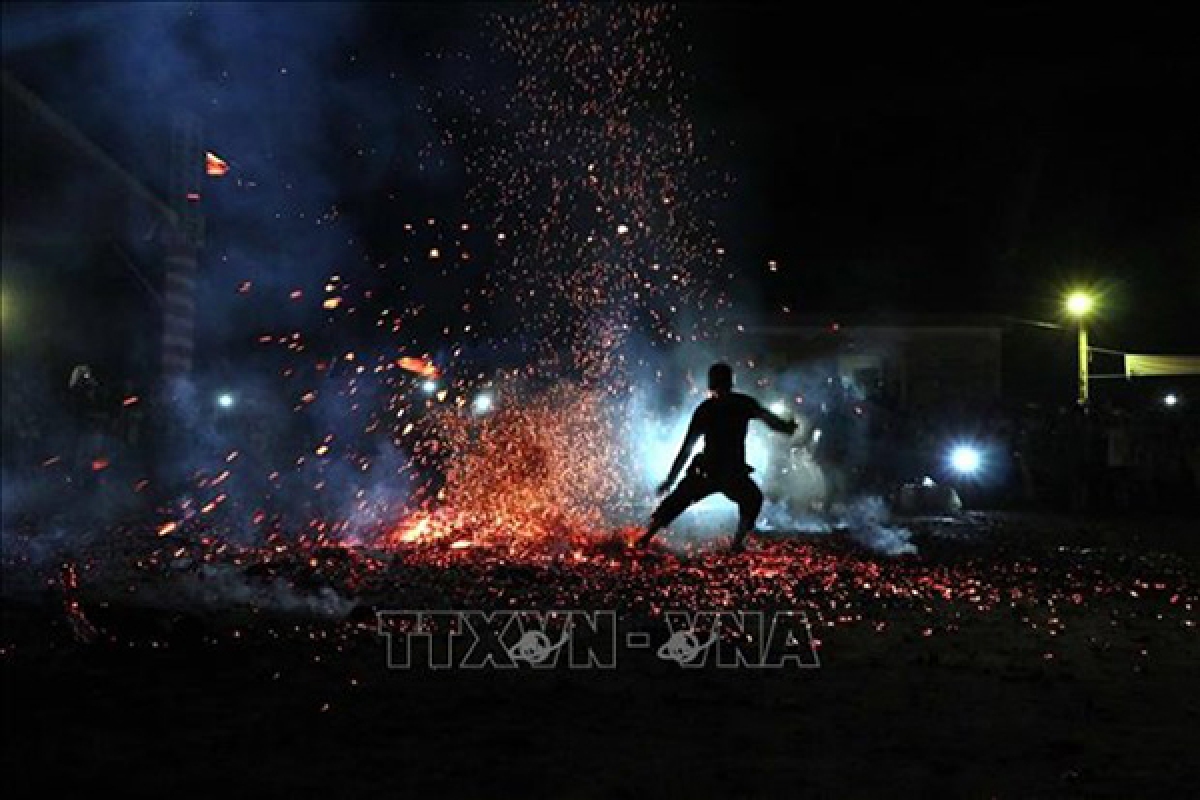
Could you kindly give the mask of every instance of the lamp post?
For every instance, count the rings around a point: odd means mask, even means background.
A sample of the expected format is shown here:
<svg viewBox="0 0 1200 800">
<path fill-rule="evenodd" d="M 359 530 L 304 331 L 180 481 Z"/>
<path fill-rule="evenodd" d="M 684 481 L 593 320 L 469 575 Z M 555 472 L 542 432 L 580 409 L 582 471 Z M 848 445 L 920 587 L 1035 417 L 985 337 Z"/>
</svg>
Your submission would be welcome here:
<svg viewBox="0 0 1200 800">
<path fill-rule="evenodd" d="M 1089 398 L 1089 380 L 1088 337 L 1085 319 L 1094 306 L 1094 298 L 1085 291 L 1076 291 L 1069 294 L 1064 305 L 1068 314 L 1077 320 L 1078 340 L 1078 394 L 1077 401 L 1080 407 L 1086 409 Z"/>
</svg>

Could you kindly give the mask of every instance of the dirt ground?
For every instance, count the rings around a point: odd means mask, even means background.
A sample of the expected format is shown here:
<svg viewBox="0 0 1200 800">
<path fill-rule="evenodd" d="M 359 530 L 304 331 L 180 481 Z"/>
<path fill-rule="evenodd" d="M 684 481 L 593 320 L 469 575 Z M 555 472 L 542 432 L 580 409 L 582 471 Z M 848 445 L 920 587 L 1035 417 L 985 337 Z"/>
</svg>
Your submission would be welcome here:
<svg viewBox="0 0 1200 800">
<path fill-rule="evenodd" d="M 1196 612 L 1196 551 L 1189 521 L 1093 520 L 988 516 L 960 526 L 925 525 L 918 533 L 919 554 L 903 569 L 965 581 L 1004 574 L 1008 602 L 980 609 L 957 593 L 945 601 L 899 604 L 834 592 L 841 607 L 813 617 L 822 667 L 804 670 L 685 670 L 645 652 L 623 653 L 615 671 L 387 669 L 385 647 L 367 610 L 346 621 L 244 607 L 192 613 L 152 608 L 111 595 L 82 596 L 89 619 L 102 633 L 89 644 L 75 639 L 56 593 L 26 594 L 5 600 L 2 651 L 4 710 L 3 786 L 6 797 L 71 795 L 110 790 L 124 795 L 336 797 L 438 795 L 452 797 L 1182 797 L 1200 783 L 1193 739 L 1200 722 Z M 781 546 L 769 541 L 736 568 L 753 568 Z M 415 576 L 392 600 L 418 597 Z M 1070 604 L 1067 582 L 1092 587 Z M 812 543 L 816 552 L 841 546 L 829 540 Z M 470 572 L 446 580 L 479 581 Z"/>
</svg>

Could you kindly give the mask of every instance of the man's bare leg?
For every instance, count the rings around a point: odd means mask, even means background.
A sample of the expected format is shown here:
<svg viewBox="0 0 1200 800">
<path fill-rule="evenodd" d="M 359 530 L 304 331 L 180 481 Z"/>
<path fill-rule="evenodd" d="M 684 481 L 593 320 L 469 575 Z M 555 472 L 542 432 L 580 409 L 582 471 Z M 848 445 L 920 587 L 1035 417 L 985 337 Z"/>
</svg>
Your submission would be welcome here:
<svg viewBox="0 0 1200 800">
<path fill-rule="evenodd" d="M 636 540 L 636 545 L 637 549 L 646 549 L 654 537 L 665 527 L 653 521 L 644 534 Z"/>
<path fill-rule="evenodd" d="M 746 547 L 746 541 L 748 534 L 753 531 L 753 527 L 745 528 L 740 525 L 735 535 L 729 550 L 734 553 L 741 553 L 745 551 Z"/>
<path fill-rule="evenodd" d="M 746 539 L 749 534 L 754 531 L 756 522 L 762 507 L 764 499 L 762 492 L 750 478 L 746 476 L 727 487 L 723 493 L 737 504 L 739 509 L 739 521 L 737 531 L 731 546 L 731 551 L 735 553 L 744 552 Z"/>
<path fill-rule="evenodd" d="M 710 494 L 713 490 L 706 482 L 690 473 L 680 484 L 661 501 L 651 516 L 648 530 L 635 542 L 638 548 L 646 548 L 655 536 L 668 526 L 692 505 Z"/>
</svg>

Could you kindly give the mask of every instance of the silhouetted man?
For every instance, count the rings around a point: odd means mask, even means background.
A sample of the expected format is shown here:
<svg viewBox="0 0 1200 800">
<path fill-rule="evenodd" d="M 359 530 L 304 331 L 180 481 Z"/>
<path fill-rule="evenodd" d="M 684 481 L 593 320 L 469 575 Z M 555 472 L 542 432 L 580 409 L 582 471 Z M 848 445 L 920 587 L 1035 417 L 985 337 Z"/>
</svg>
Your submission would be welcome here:
<svg viewBox="0 0 1200 800">
<path fill-rule="evenodd" d="M 739 523 L 733 546 L 734 551 L 743 550 L 745 537 L 753 528 L 763 503 L 763 494 L 750 476 L 752 469 L 745 461 L 745 441 L 749 421 L 759 419 L 778 432 L 791 434 L 796 431 L 797 425 L 770 412 L 749 395 L 733 392 L 733 374 L 730 365 L 716 362 L 708 372 L 710 396 L 694 412 L 685 439 L 666 481 L 657 488 L 660 496 L 671 489 L 699 438 L 705 438 L 704 450 L 692 460 L 685 478 L 660 504 L 651 517 L 651 525 L 637 543 L 642 547 L 693 504 L 719 491 L 739 506 Z"/>
</svg>

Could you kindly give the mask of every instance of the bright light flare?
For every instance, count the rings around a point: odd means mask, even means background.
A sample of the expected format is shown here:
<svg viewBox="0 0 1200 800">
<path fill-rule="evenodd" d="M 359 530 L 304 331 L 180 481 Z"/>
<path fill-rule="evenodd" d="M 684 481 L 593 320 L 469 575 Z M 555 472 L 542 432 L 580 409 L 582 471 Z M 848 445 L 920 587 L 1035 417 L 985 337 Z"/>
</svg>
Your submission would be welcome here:
<svg viewBox="0 0 1200 800">
<path fill-rule="evenodd" d="M 222 392 L 216 396 L 216 403 L 218 407 L 224 410 L 228 410 L 233 408 L 236 402 L 233 394 L 229 392 Z"/>
<path fill-rule="evenodd" d="M 1165 406 L 1169 408 L 1175 408 L 1179 403 L 1179 397 L 1174 393 L 1168 393 L 1163 397 L 1162 401 Z"/>
<path fill-rule="evenodd" d="M 982 453 L 977 447 L 970 445 L 957 445 L 951 451 L 949 460 L 952 467 L 959 475 L 970 476 L 977 474 L 981 468 L 983 463 Z"/>
<path fill-rule="evenodd" d="M 494 398 L 489 392 L 482 392 L 476 396 L 472 402 L 472 409 L 477 414 L 486 414 L 493 410 L 494 406 Z"/>
<path fill-rule="evenodd" d="M 1095 302 L 1093 297 L 1089 293 L 1081 291 L 1076 291 L 1069 294 L 1065 303 L 1065 309 L 1071 316 L 1081 317 L 1089 313 L 1093 310 Z"/>
</svg>

